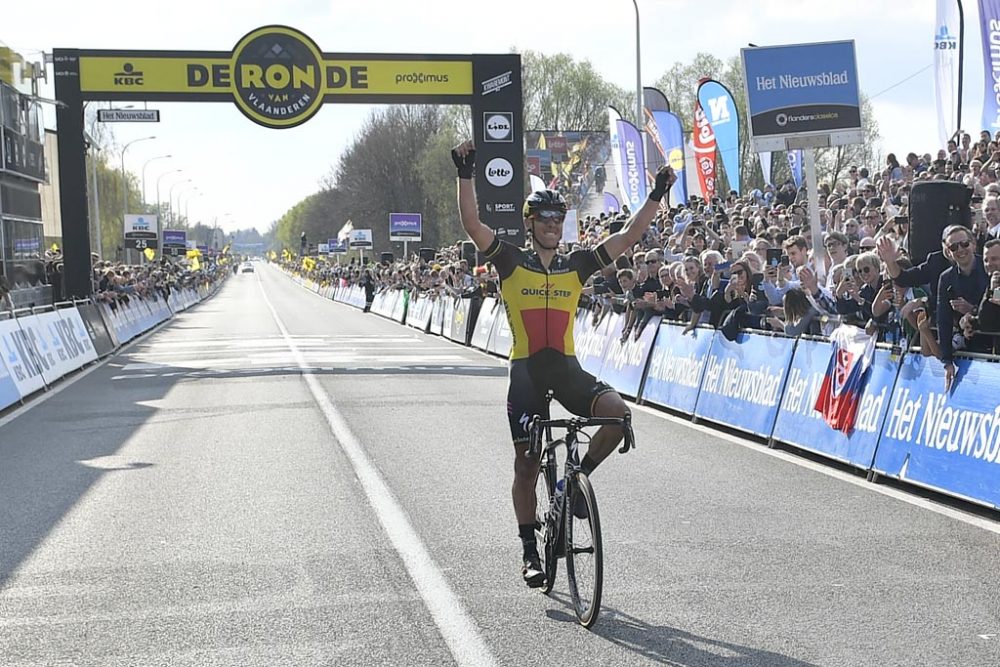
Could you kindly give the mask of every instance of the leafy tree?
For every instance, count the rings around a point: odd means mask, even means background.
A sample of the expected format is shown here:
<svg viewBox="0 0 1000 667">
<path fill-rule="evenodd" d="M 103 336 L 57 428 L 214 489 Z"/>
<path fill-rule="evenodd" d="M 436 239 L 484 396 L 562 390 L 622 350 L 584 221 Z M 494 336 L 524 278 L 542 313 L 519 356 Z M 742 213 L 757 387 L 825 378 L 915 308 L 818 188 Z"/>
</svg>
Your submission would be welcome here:
<svg viewBox="0 0 1000 667">
<path fill-rule="evenodd" d="M 522 52 L 523 127 L 530 129 L 571 131 L 576 130 L 607 131 L 608 126 L 607 106 L 613 105 L 628 117 L 628 109 L 634 108 L 634 95 L 615 85 L 605 81 L 587 60 L 579 62 L 567 54 L 544 55 L 534 51 Z"/>
</svg>

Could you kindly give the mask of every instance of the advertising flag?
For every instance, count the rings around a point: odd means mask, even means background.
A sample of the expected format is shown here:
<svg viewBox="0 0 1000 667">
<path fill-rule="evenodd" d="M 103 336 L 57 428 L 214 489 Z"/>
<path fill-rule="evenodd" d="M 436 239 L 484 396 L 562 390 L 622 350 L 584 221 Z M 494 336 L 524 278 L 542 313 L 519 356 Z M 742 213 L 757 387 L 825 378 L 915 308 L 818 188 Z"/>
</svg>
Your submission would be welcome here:
<svg viewBox="0 0 1000 667">
<path fill-rule="evenodd" d="M 771 169 L 772 169 L 772 152 L 760 152 L 758 155 L 759 157 L 764 180 L 767 185 L 774 186 L 773 181 Z"/>
<path fill-rule="evenodd" d="M 821 412 L 827 424 L 834 429 L 849 434 L 853 429 L 862 394 L 875 351 L 875 337 L 869 335 L 862 329 L 849 325 L 841 325 L 831 333 L 832 352 L 814 409 Z"/>
<path fill-rule="evenodd" d="M 532 174 L 529 176 L 530 188 L 531 192 L 535 192 L 546 189 L 546 185 L 544 181 L 538 176 Z"/>
<path fill-rule="evenodd" d="M 699 183 L 702 195 L 706 201 L 710 201 L 715 196 L 716 184 L 716 140 L 710 124 L 706 115 L 703 110 L 700 102 L 696 102 L 694 114 L 694 129 L 692 141 L 697 166 Z"/>
<path fill-rule="evenodd" d="M 802 186 L 802 149 L 797 149 L 787 152 L 787 159 L 793 180 L 797 188 Z"/>
<path fill-rule="evenodd" d="M 622 119 L 617 111 L 613 107 L 609 107 L 609 119 L 611 127 L 612 154 L 616 157 L 620 193 L 632 212 L 638 210 L 643 204 L 648 194 L 644 163 L 644 152 L 639 131 L 633 124 Z"/>
<path fill-rule="evenodd" d="M 994 77 L 1000 77 L 1000 28 L 1000 0 L 979 0 L 983 55 L 984 59 L 984 81 L 985 87 L 982 117 L 980 128 L 995 134 L 1000 127 L 1000 93 L 994 89 Z"/>
<path fill-rule="evenodd" d="M 960 126 L 960 121 L 957 116 L 959 107 L 958 94 L 959 71 L 961 67 L 960 54 L 961 24 L 962 20 L 958 0 L 937 0 L 934 43 L 935 97 L 936 97 L 940 145 L 945 146 L 949 138 Z"/>
<path fill-rule="evenodd" d="M 353 222 L 349 219 L 341 228 L 338 232 L 337 236 L 338 240 L 342 241 L 347 240 L 350 236 L 353 229 Z"/>
<path fill-rule="evenodd" d="M 648 87 L 643 89 L 646 139 L 647 172 L 651 179 L 662 164 L 670 164 L 678 178 L 670 190 L 670 202 L 681 203 L 687 201 L 687 185 L 684 155 L 684 136 L 681 121 L 676 115 L 669 111 L 669 103 L 663 93 L 657 89 Z"/>
<path fill-rule="evenodd" d="M 739 115 L 732 93 L 722 84 L 712 79 L 702 79 L 698 89 L 699 103 L 706 114 L 717 143 L 718 149 L 729 184 L 730 189 L 740 192 L 740 148 Z"/>
<path fill-rule="evenodd" d="M 604 212 L 609 213 L 620 211 L 620 204 L 617 198 L 610 192 L 604 191 Z"/>
</svg>

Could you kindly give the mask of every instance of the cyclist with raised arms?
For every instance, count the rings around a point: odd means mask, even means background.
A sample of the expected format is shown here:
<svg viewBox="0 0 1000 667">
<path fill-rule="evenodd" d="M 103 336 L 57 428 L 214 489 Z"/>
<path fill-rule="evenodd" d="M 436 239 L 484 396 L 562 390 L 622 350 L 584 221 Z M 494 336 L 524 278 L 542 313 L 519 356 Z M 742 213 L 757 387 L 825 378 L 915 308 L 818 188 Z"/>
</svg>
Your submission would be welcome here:
<svg viewBox="0 0 1000 667">
<path fill-rule="evenodd" d="M 541 457 L 527 458 L 528 422 L 535 414 L 548 419 L 547 390 L 569 411 L 581 417 L 623 417 L 629 411 L 619 393 L 581 368 L 574 354 L 573 328 L 576 310 L 584 283 L 593 273 L 609 265 L 640 240 L 654 218 L 664 195 L 677 178 L 668 165 L 658 171 L 649 200 L 633 215 L 619 232 L 610 235 L 594 250 L 578 250 L 567 255 L 558 253 L 567 206 L 561 194 L 547 189 L 530 194 L 523 206 L 524 225 L 531 249 L 523 249 L 501 240 L 479 218 L 473 179 L 475 154 L 473 141 L 466 141 L 452 150 L 452 158 L 458 170 L 458 203 L 462 226 L 475 245 L 497 269 L 512 336 L 507 410 L 515 451 L 513 503 L 523 550 L 522 578 L 530 588 L 545 584 L 535 538 L 535 485 Z M 580 469 L 588 476 L 615 448 L 624 436 L 621 426 L 604 425 L 594 434 Z M 574 513 L 586 513 L 586 507 L 576 507 Z"/>
</svg>

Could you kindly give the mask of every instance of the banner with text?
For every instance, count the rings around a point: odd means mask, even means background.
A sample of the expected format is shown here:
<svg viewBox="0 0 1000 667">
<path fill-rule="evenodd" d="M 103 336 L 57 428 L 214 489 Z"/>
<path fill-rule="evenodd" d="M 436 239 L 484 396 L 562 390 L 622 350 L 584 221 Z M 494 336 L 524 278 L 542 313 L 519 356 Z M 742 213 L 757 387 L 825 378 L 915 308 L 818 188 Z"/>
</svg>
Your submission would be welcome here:
<svg viewBox="0 0 1000 667">
<path fill-rule="evenodd" d="M 792 339 L 741 332 L 734 342 L 717 333 L 706 362 L 706 367 L 695 412 L 696 416 L 767 437 L 771 435 L 795 343 Z"/>
<path fill-rule="evenodd" d="M 979 0 L 979 8 L 982 42 L 982 50 L 984 61 L 984 95 L 982 115 L 980 129 L 987 130 L 994 134 L 1000 129 L 1000 92 L 996 83 L 996 79 L 1000 74 L 1000 0 Z"/>
<path fill-rule="evenodd" d="M 848 436 L 826 424 L 821 413 L 814 409 L 830 358 L 831 346 L 829 342 L 800 339 L 796 347 L 778 414 L 773 436 L 777 440 L 805 449 L 866 469 L 871 466 L 896 377 L 898 367 L 889 350 L 878 349 L 875 353 L 852 433 Z"/>
<path fill-rule="evenodd" d="M 690 414 L 694 413 L 709 353 L 715 334 L 714 330 L 698 328 L 686 335 L 682 335 L 683 327 L 675 323 L 665 322 L 660 325 L 652 352 L 648 371 L 641 395 L 644 401 Z"/>
<path fill-rule="evenodd" d="M 694 130 L 692 138 L 692 147 L 695 154 L 697 172 L 701 195 L 706 202 L 710 202 L 716 193 L 716 157 L 717 145 L 712 128 L 705 113 L 701 106 L 700 102 L 696 102 L 694 113 Z"/>
<path fill-rule="evenodd" d="M 605 352 L 600 378 L 621 393 L 630 397 L 638 397 L 648 358 L 659 328 L 660 316 L 654 316 L 642 330 L 640 336 L 636 339 L 632 331 L 624 341 L 617 335 L 612 335 Z"/>
<path fill-rule="evenodd" d="M 405 242 L 414 241 L 418 242 L 422 240 L 422 214 L 418 213 L 390 213 L 389 237 L 391 241 L 403 241 Z"/>
<path fill-rule="evenodd" d="M 670 164 L 678 178 L 670 191 L 670 202 L 675 203 L 687 203 L 687 187 L 684 151 L 684 135 L 681 122 L 677 115 L 670 111 L 669 102 L 661 91 L 655 88 L 645 87 L 643 91 L 646 137 L 646 148 L 647 172 L 652 177 L 661 164 Z"/>
<path fill-rule="evenodd" d="M 794 136 L 805 134 L 826 134 L 837 131 L 861 130 L 860 98 L 853 40 L 819 43 L 745 48 L 741 50 L 744 69 L 751 134 L 754 139 Z"/>
<path fill-rule="evenodd" d="M 884 475 L 928 486 L 1000 508 L 1000 406 L 997 399 L 1000 394 L 1000 364 L 955 357 L 957 376 L 950 393 L 945 392 L 944 368 L 936 358 L 908 354 L 903 362 L 889 405 L 873 468 Z"/>
<path fill-rule="evenodd" d="M 935 97 L 937 105 L 938 127 L 940 146 L 945 146 L 950 137 L 960 126 L 958 116 L 958 83 L 962 64 L 960 60 L 961 47 L 960 42 L 963 33 L 962 18 L 959 6 L 960 0 L 937 0 L 937 6 L 934 37 Z"/>
<path fill-rule="evenodd" d="M 741 193 L 740 160 L 739 114 L 732 93 L 720 82 L 710 79 L 704 79 L 698 87 L 698 97 L 701 107 L 706 114 L 717 144 L 730 189 Z"/>
</svg>

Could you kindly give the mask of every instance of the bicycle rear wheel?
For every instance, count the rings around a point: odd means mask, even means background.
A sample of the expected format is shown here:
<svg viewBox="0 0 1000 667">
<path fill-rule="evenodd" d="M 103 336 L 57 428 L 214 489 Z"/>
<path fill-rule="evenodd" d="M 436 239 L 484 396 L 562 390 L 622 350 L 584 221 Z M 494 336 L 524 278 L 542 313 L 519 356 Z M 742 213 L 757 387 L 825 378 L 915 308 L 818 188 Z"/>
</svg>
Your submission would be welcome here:
<svg viewBox="0 0 1000 667">
<path fill-rule="evenodd" d="M 553 586 L 557 568 L 557 559 L 555 555 L 555 526 L 550 524 L 546 518 L 555 489 L 555 462 L 549 455 L 543 457 L 536 481 L 535 493 L 536 497 L 536 510 L 535 529 L 536 543 L 541 561 L 542 569 L 545 574 L 545 582 L 539 589 L 544 593 L 549 593 Z"/>
<path fill-rule="evenodd" d="M 579 473 L 567 495 L 565 515 L 565 540 L 566 564 L 570 590 L 575 612 L 581 625 L 589 628 L 596 622 L 600 609 L 603 584 L 603 556 L 599 514 L 594 490 L 586 475 Z M 579 501 L 575 496 L 582 496 L 587 508 L 587 518 L 576 518 L 573 509 Z"/>
</svg>

